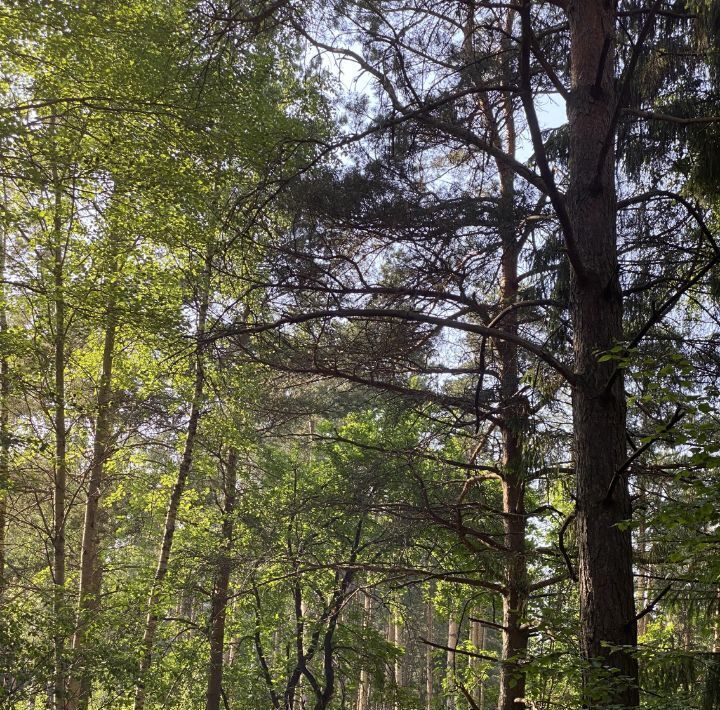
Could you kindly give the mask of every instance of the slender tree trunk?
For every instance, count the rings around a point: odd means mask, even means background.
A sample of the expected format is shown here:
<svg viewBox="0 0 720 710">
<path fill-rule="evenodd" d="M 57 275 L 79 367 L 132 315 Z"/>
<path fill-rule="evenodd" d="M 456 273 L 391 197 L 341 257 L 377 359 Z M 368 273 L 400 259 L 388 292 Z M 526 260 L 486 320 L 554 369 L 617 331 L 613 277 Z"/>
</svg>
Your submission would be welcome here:
<svg viewBox="0 0 720 710">
<path fill-rule="evenodd" d="M 650 568 L 647 564 L 647 545 L 646 538 L 647 534 L 645 517 L 643 514 L 638 527 L 638 538 L 637 551 L 641 561 L 638 566 L 640 573 L 636 586 L 637 608 L 644 609 L 649 602 L 650 596 L 649 579 L 644 575 L 648 573 Z M 645 614 L 638 622 L 638 637 L 644 636 L 647 628 L 647 625 L 651 618 L 651 614 Z M 644 498 L 639 503 L 644 503 Z"/>
<path fill-rule="evenodd" d="M 520 381 L 518 347 L 513 343 L 499 339 L 496 345 L 499 360 L 500 380 L 500 408 L 503 413 L 500 428 L 502 443 L 502 477 L 504 542 L 507 552 L 505 571 L 505 584 L 507 591 L 503 596 L 503 635 L 499 687 L 498 710 L 514 710 L 525 693 L 525 671 L 523 665 L 527 653 L 528 633 L 525 617 L 528 596 L 527 563 L 526 556 L 525 475 L 521 435 L 526 425 L 527 411 L 519 394 Z M 510 307 L 518 300 L 518 264 L 521 235 L 519 234 L 515 210 L 516 195 L 514 174 L 498 161 L 497 165 L 500 178 L 500 199 L 498 207 L 498 224 L 502 245 L 500 290 L 503 309 Z M 515 110 L 511 100 L 507 98 L 504 108 L 505 119 L 503 133 L 487 109 L 496 145 L 510 155 L 515 156 L 516 149 Z M 497 325 L 514 336 L 518 333 L 517 310 L 509 310 Z M 507 37 L 511 37 L 516 12 L 509 9 L 505 23 Z M 514 70 L 506 64 L 503 71 L 510 82 Z"/>
<path fill-rule="evenodd" d="M 390 610 L 387 622 L 386 634 L 387 640 L 389 644 L 395 645 L 395 625 L 393 619 L 393 612 Z M 395 665 L 393 664 L 387 666 L 387 680 L 390 685 L 395 685 L 396 680 L 395 675 Z"/>
<path fill-rule="evenodd" d="M 395 667 L 394 671 L 395 677 L 395 682 L 398 687 L 402 687 L 404 683 L 403 670 L 403 656 L 398 656 L 395 661 Z M 396 615 L 393 620 L 394 632 L 394 642 L 397 647 L 402 647 L 403 639 L 403 628 Z"/>
<path fill-rule="evenodd" d="M 92 687 L 92 681 L 84 654 L 87 627 L 100 607 L 99 599 L 101 590 L 102 572 L 99 558 L 100 516 L 100 500 L 106 462 L 110 454 L 112 438 L 112 374 L 116 333 L 116 319 L 112 302 L 108 310 L 108 320 L 105 331 L 100 380 L 98 390 L 94 440 L 83 529 L 77 621 L 72 647 L 79 663 L 80 674 L 74 674 L 68 681 L 68 708 L 88 708 Z"/>
<path fill-rule="evenodd" d="M 233 666 L 236 658 L 236 650 L 241 641 L 240 637 L 235 636 L 231 638 L 225 646 L 225 653 L 224 664 L 225 668 L 229 668 Z M 228 590 L 228 596 L 233 598 L 230 607 L 230 611 L 234 612 L 237 607 L 236 599 L 232 592 L 231 587 Z M 271 651 L 273 660 L 275 659 L 280 651 L 276 642 Z"/>
<path fill-rule="evenodd" d="M 620 524 L 631 518 L 631 505 L 626 478 L 619 474 L 626 458 L 626 407 L 622 371 L 616 371 L 614 362 L 598 362 L 598 354 L 622 342 L 622 294 L 619 282 L 616 237 L 616 200 L 613 119 L 616 104 L 614 35 L 615 3 L 608 0 L 572 0 L 568 5 L 571 46 L 572 91 L 568 106 L 570 151 L 567 201 L 569 216 L 568 251 L 572 258 L 571 301 L 577 381 L 573 389 L 573 412 L 577 498 L 576 527 L 579 551 L 581 647 L 588 661 L 600 663 L 627 680 L 608 692 L 607 703 L 623 707 L 636 707 L 639 703 L 637 662 L 632 652 L 637 643 L 633 588 L 631 532 Z"/>
<path fill-rule="evenodd" d="M 485 700 L 486 684 L 484 678 L 479 684 L 477 698 L 477 703 L 480 710 L 484 710 L 485 706 Z M 487 648 L 487 635 L 488 631 L 486 627 L 481 627 L 480 647 L 480 651 L 484 653 Z"/>
<path fill-rule="evenodd" d="M 65 517 L 67 465 L 66 455 L 67 441 L 66 416 L 65 367 L 66 336 L 64 266 L 64 253 L 62 237 L 61 192 L 56 166 L 54 167 L 53 264 L 52 268 L 54 317 L 54 362 L 55 410 L 54 414 L 55 446 L 53 502 L 53 610 L 55 626 L 54 645 L 54 676 L 53 699 L 55 710 L 65 710 L 65 636 L 67 622 L 65 604 L 66 562 L 65 539 Z"/>
<path fill-rule="evenodd" d="M 455 707 L 454 689 L 455 685 L 455 652 L 458 642 L 459 627 L 457 622 L 452 616 L 448 622 L 448 633 L 447 646 L 449 650 L 447 652 L 447 667 L 448 685 L 447 706 L 448 710 L 453 710 Z"/>
<path fill-rule="evenodd" d="M 481 653 L 485 650 L 485 628 L 479 621 L 471 621 L 470 626 L 469 639 L 474 651 Z M 473 690 L 473 699 L 480 709 L 482 710 L 484 703 L 484 682 L 479 679 Z M 470 667 L 476 676 L 480 665 L 479 659 L 470 656 L 469 661 Z"/>
<path fill-rule="evenodd" d="M 515 710 L 525 694 L 525 674 L 523 663 L 527 652 L 528 632 L 525 617 L 528 595 L 526 550 L 525 480 L 521 433 L 526 416 L 523 404 L 519 397 L 519 366 L 517 345 L 501 340 L 497 344 L 500 372 L 500 407 L 504 414 L 500 426 L 502 441 L 502 473 L 504 544 L 507 550 L 505 581 L 507 593 L 503 595 L 503 641 L 498 710 Z M 502 175 L 501 199 L 499 207 L 501 236 L 503 243 L 501 270 L 501 292 L 504 308 L 516 303 L 518 290 L 518 236 L 515 231 L 514 207 L 515 193 L 513 176 L 505 171 Z M 511 309 L 502 320 L 501 327 L 509 333 L 518 334 L 517 312 Z"/>
<path fill-rule="evenodd" d="M 712 651 L 709 655 L 707 673 L 702 702 L 702 710 L 720 710 L 720 589 L 716 596 L 716 601 L 717 605 L 714 616 L 714 630 L 713 647 Z"/>
<path fill-rule="evenodd" d="M 396 657 L 394 665 L 394 675 L 396 690 L 397 691 L 404 686 L 403 665 L 404 656 L 400 655 Z M 403 641 L 403 630 L 396 613 L 393 617 L 392 623 L 394 631 L 394 643 L 397 648 L 401 648 Z M 396 693 L 396 697 L 394 705 L 395 710 L 399 710 L 400 706 L 399 696 Z"/>
<path fill-rule="evenodd" d="M 505 543 L 510 551 L 506 566 L 506 583 L 508 591 L 503 597 L 503 641 L 498 708 L 502 710 L 514 710 L 518 706 L 517 701 L 525 696 L 525 671 L 522 665 L 527 654 L 528 632 L 525 616 L 528 597 L 525 546 L 524 482 L 519 472 L 512 472 L 510 465 L 520 457 L 519 446 L 516 435 L 505 429 L 503 436 L 505 443 L 505 477 L 503 489 L 503 500 Z"/>
<path fill-rule="evenodd" d="M 370 681 L 369 672 L 366 666 L 366 662 L 361 669 L 358 687 L 357 706 L 357 710 L 369 710 L 370 694 Z M 372 599 L 370 595 L 365 592 L 363 604 L 363 625 L 365 629 L 370 628 L 372 620 Z"/>
<path fill-rule="evenodd" d="M 426 710 L 432 710 L 434 698 L 434 680 L 433 657 L 433 648 L 428 644 L 425 649 L 425 682 L 426 688 L 425 692 L 426 698 Z M 426 618 L 427 640 L 433 643 L 434 631 L 434 617 L 432 600 L 428 599 L 426 603 Z"/>
<path fill-rule="evenodd" d="M 10 448 L 9 415 L 10 377 L 9 358 L 4 348 L 0 361 L 0 601 L 2 598 L 6 584 L 5 575 L 6 552 L 7 502 L 10 481 L 9 470 L 9 452 Z M 4 224 L 0 236 L 0 337 L 4 337 L 8 327 L 5 281 L 7 239 L 6 228 Z M 7 193 L 4 189 L 4 198 L 7 203 Z"/>
<path fill-rule="evenodd" d="M 306 679 L 303 674 L 300 678 L 298 686 L 298 701 L 301 710 L 305 710 L 309 704 Z M 308 624 L 307 624 L 309 609 L 307 602 L 304 597 L 301 601 L 301 616 L 303 620 L 303 644 L 304 648 L 307 648 L 307 634 Z"/>
<path fill-rule="evenodd" d="M 233 539 L 233 518 L 236 500 L 237 470 L 237 451 L 233 447 L 229 453 L 227 464 L 224 467 L 223 485 L 225 502 L 222 526 L 222 548 L 212 598 L 210 646 L 210 655 L 206 701 L 206 710 L 220 710 L 223 670 L 225 625 L 229 586 L 232 565 L 231 558 Z"/>
<path fill-rule="evenodd" d="M 195 379 L 185 444 L 175 483 L 173 487 L 167 509 L 163 536 L 154 577 L 147 604 L 148 612 L 141 647 L 141 656 L 138 671 L 134 706 L 135 710 L 143 710 L 145 703 L 145 690 L 147 677 L 152 661 L 152 653 L 155 636 L 159 620 L 159 607 L 164 582 L 167 573 L 180 503 L 192 464 L 196 437 L 201 413 L 205 376 L 203 359 L 204 351 L 204 339 L 209 297 L 210 256 L 208 257 L 205 278 L 204 290 L 199 310 L 197 331 L 196 335 L 197 343 L 195 359 Z"/>
<path fill-rule="evenodd" d="M 523 664 L 527 653 L 528 633 L 525 617 L 528 595 L 527 562 L 526 556 L 525 475 L 521 435 L 526 423 L 527 411 L 519 395 L 520 374 L 517 344 L 499 339 L 496 343 L 500 374 L 500 409 L 503 414 L 499 427 L 502 441 L 502 476 L 504 543 L 507 550 L 505 569 L 505 586 L 508 592 L 503 595 L 503 630 L 498 703 L 498 710 L 515 710 L 525 693 L 525 672 Z M 518 263 L 521 238 L 515 214 L 516 193 L 514 175 L 501 161 L 496 161 L 500 182 L 500 198 L 498 206 L 498 229 L 502 245 L 500 286 L 502 307 L 506 309 L 518 300 Z M 481 104 L 493 144 L 509 156 L 516 157 L 515 105 L 508 95 L 502 107 L 503 120 L 501 125 L 487 99 L 482 99 Z M 504 22 L 505 38 L 501 42 L 504 75 L 509 85 L 515 81 L 515 68 L 509 60 L 513 48 L 510 40 L 517 15 L 516 9 L 508 9 Z M 496 326 L 513 335 L 518 333 L 517 311 L 509 309 Z"/>
<path fill-rule="evenodd" d="M 506 583 L 507 593 L 503 595 L 503 616 L 502 657 L 498 706 L 498 710 L 516 710 L 519 701 L 525 696 L 526 675 L 523 664 L 527 653 L 528 639 L 528 630 L 525 617 L 528 598 L 527 566 L 525 548 L 526 522 L 524 500 L 525 481 L 522 472 L 522 454 L 518 434 L 514 426 L 502 426 L 504 475 L 503 486 L 504 540 L 509 553 L 506 564 Z M 514 379 L 517 387 L 516 370 Z"/>
</svg>

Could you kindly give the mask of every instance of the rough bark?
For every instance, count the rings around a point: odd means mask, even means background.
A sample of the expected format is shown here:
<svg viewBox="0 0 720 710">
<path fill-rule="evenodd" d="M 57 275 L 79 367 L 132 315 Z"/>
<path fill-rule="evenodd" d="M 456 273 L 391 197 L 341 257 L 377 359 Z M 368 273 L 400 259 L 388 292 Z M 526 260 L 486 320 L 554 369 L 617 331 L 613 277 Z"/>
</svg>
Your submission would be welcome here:
<svg viewBox="0 0 720 710">
<path fill-rule="evenodd" d="M 145 703 L 145 688 L 147 676 L 152 662 L 152 650 L 159 620 L 159 607 L 162 591 L 168 568 L 180 503 L 193 461 L 195 441 L 201 414 L 205 377 L 203 358 L 204 354 L 204 338 L 209 296 L 209 279 L 210 259 L 208 258 L 204 289 L 201 299 L 196 336 L 197 344 L 195 356 L 195 379 L 185 443 L 177 476 L 167 507 L 164 530 L 156 568 L 147 604 L 148 611 L 141 646 L 141 655 L 137 676 L 134 709 L 143 710 Z"/>
<path fill-rule="evenodd" d="M 605 699 L 592 698 L 589 691 L 586 701 L 594 707 L 603 707 L 605 703 L 623 707 L 638 706 L 637 663 L 631 650 L 637 645 L 633 587 L 631 533 L 621 525 L 631 517 L 631 505 L 625 476 L 617 477 L 626 457 L 626 407 L 622 372 L 615 372 L 613 362 L 598 362 L 598 354 L 622 341 L 622 296 L 618 273 L 616 234 L 616 200 L 613 122 L 615 107 L 614 3 L 608 0 L 572 0 L 568 6 L 571 47 L 571 94 L 568 104 L 570 152 L 567 202 L 571 233 L 566 234 L 569 252 L 575 252 L 570 290 L 577 380 L 573 388 L 573 412 L 577 500 L 576 528 L 579 550 L 581 644 L 584 655 L 591 664 L 600 664 L 623 681 L 607 691 Z"/>
<path fill-rule="evenodd" d="M 524 484 L 515 476 L 510 477 L 506 475 L 506 479 L 503 491 L 505 542 L 510 551 L 506 566 L 506 580 L 508 592 L 503 595 L 503 612 L 502 657 L 498 706 L 499 710 L 516 710 L 518 701 L 525 696 L 526 675 L 523 665 L 527 651 L 528 641 L 528 631 L 525 618 L 528 597 L 525 544 Z M 515 455 L 516 443 L 514 435 L 508 434 L 506 438 L 506 457 Z"/>
<path fill-rule="evenodd" d="M 231 557 L 233 538 L 233 519 L 236 501 L 237 469 L 237 451 L 233 447 L 229 453 L 227 462 L 224 467 L 223 486 L 225 499 L 222 526 L 222 547 L 212 597 L 210 645 L 210 654 L 206 700 L 206 710 L 220 710 L 222 691 L 226 610 L 228 602 L 229 585 L 232 567 Z"/>
<path fill-rule="evenodd" d="M 505 573 L 505 586 L 507 591 L 503 596 L 503 618 L 502 657 L 498 706 L 498 710 L 514 710 L 525 693 L 525 674 L 523 663 L 527 652 L 528 634 L 525 618 L 528 596 L 527 566 L 525 546 L 526 526 L 525 503 L 525 482 L 521 436 L 526 411 L 519 396 L 519 366 L 517 345 L 502 340 L 497 344 L 500 374 L 500 407 L 504 414 L 500 426 L 502 442 L 502 471 L 504 544 L 507 550 Z M 515 232 L 513 209 L 515 197 L 514 182 L 511 174 L 505 172 L 502 176 L 502 190 L 500 206 L 500 229 L 503 245 L 501 269 L 501 291 L 503 306 L 507 307 L 517 300 L 518 288 L 518 237 Z M 518 330 L 517 312 L 512 310 L 503 318 L 502 327 L 505 331 L 516 334 Z"/>
</svg>

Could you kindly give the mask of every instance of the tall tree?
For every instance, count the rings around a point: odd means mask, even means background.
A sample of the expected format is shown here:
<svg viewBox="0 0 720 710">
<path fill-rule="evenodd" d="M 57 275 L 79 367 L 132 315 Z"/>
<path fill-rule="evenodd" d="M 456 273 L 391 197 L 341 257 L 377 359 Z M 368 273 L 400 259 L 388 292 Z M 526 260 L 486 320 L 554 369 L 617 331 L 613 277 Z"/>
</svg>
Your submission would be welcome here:
<svg viewBox="0 0 720 710">
<path fill-rule="evenodd" d="M 182 455 L 175 480 L 167 506 L 163 533 L 156 567 L 147 604 L 147 617 L 143 633 L 136 685 L 134 708 L 140 710 L 145 707 L 147 677 L 152 662 L 154 641 L 161 613 L 159 608 L 164 590 L 164 582 L 168 572 L 168 568 L 177 522 L 178 511 L 192 465 L 195 452 L 195 444 L 203 406 L 205 382 L 205 341 L 212 275 L 212 261 L 213 255 L 210 250 L 205 257 L 201 278 L 198 288 L 198 299 L 197 322 L 195 334 L 195 345 L 192 356 L 193 364 L 193 381 L 189 412 Z"/>
<path fill-rule="evenodd" d="M 227 455 L 227 459 L 220 464 L 222 468 L 222 486 L 224 497 L 222 528 L 222 547 L 218 561 L 216 576 L 213 586 L 211 613 L 210 650 L 206 704 L 206 710 L 219 710 L 221 706 L 223 668 L 225 648 L 225 630 L 231 571 L 231 558 L 236 500 L 238 453 L 235 448 L 231 448 Z"/>
<path fill-rule="evenodd" d="M 573 413 L 577 491 L 581 633 L 582 648 L 588 661 L 601 660 L 620 674 L 619 687 L 610 692 L 613 702 L 629 708 L 639 705 L 637 661 L 632 653 L 637 641 L 634 603 L 631 534 L 625 523 L 632 517 L 629 492 L 623 469 L 626 458 L 626 410 L 622 371 L 611 362 L 599 362 L 598 353 L 610 350 L 623 340 L 622 299 L 617 253 L 615 163 L 614 149 L 618 104 L 615 67 L 616 9 L 613 2 L 580 1 L 568 5 L 571 55 L 571 91 L 568 103 L 569 165 L 566 221 L 563 231 L 571 267 L 571 297 L 574 339 L 575 377 L 573 388 Z M 530 4 L 523 7 L 525 36 L 531 32 Z M 565 204 L 558 202 L 561 220 Z"/>
</svg>

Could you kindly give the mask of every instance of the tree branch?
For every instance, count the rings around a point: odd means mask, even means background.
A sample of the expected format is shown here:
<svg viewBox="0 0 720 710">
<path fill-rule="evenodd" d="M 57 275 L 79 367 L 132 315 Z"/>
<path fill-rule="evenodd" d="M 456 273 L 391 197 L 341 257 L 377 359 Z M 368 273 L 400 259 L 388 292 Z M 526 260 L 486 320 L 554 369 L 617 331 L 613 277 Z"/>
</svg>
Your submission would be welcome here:
<svg viewBox="0 0 720 710">
<path fill-rule="evenodd" d="M 652 612 L 658 603 L 663 599 L 666 594 L 670 592 L 672 588 L 672 584 L 668 584 L 647 606 L 634 617 L 634 621 L 638 621 L 648 614 Z"/>
<path fill-rule="evenodd" d="M 530 132 L 537 165 L 546 187 L 546 191 L 560 223 L 564 237 L 569 260 L 580 282 L 586 278 L 586 271 L 579 254 L 572 225 L 564 197 L 558 189 L 548 160 L 536 111 L 532 91 L 530 71 L 530 58 L 532 42 L 532 30 L 530 8 L 530 0 L 523 0 L 520 11 L 522 34 L 520 60 L 520 95 Z"/>
<path fill-rule="evenodd" d="M 558 545 L 567 567 L 570 577 L 573 582 L 577 582 L 578 578 L 565 546 L 564 537 L 566 531 L 570 524 L 575 518 L 575 512 L 573 512 L 565 520 L 559 532 Z"/>
<path fill-rule="evenodd" d="M 610 503 L 615 488 L 621 477 L 634 461 L 652 446 L 658 440 L 666 434 L 687 414 L 687 410 L 682 407 L 682 405 L 678 405 L 674 414 L 665 426 L 651 439 L 638 448 L 616 471 L 611 481 L 604 499 L 606 505 Z"/>
<path fill-rule="evenodd" d="M 570 385 L 576 381 L 575 373 L 540 346 L 516 334 L 497 329 L 444 317 L 433 316 L 410 310 L 371 308 L 338 308 L 303 313 L 291 316 L 286 316 L 269 323 L 248 324 L 244 327 L 226 328 L 208 336 L 208 340 L 217 340 L 229 336 L 252 335 L 279 329 L 286 325 L 306 323 L 315 320 L 338 318 L 359 318 L 369 320 L 375 318 L 384 318 L 431 324 L 500 339 L 516 344 L 536 356 L 564 377 Z"/>
</svg>

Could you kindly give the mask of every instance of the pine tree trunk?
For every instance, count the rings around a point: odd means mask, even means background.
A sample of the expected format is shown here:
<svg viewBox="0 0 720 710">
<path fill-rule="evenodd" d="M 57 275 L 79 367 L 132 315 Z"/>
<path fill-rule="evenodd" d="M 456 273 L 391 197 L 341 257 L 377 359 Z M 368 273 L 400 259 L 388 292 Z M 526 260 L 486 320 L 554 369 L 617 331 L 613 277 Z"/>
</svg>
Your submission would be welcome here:
<svg viewBox="0 0 720 710">
<path fill-rule="evenodd" d="M 116 322 L 112 303 L 108 311 L 108 322 L 105 331 L 100 379 L 97 397 L 97 408 L 93 449 L 83 529 L 80 569 L 80 578 L 77 621 L 72 647 L 82 673 L 71 676 L 68 685 L 68 707 L 84 709 L 88 707 L 92 686 L 91 676 L 84 656 L 87 626 L 99 609 L 102 573 L 99 557 L 99 535 L 100 499 L 105 467 L 111 448 L 112 432 L 111 428 L 112 408 L 112 373 L 116 331 Z"/>
<path fill-rule="evenodd" d="M 524 617 L 528 598 L 527 562 L 526 557 L 525 476 L 521 435 L 527 419 L 526 409 L 519 395 L 520 374 L 517 344 L 498 339 L 496 343 L 500 374 L 500 409 L 503 413 L 499 428 L 502 440 L 502 470 L 504 544 L 507 550 L 505 566 L 505 586 L 508 591 L 503 597 L 503 632 L 499 687 L 498 710 L 515 710 L 525 693 L 525 672 L 523 664 L 527 652 L 528 634 Z M 516 192 L 514 173 L 501 161 L 496 161 L 500 182 L 500 198 L 498 206 L 498 230 L 502 245 L 500 290 L 502 306 L 505 310 L 518 300 L 518 267 L 520 234 L 515 213 Z M 491 106 L 483 101 L 483 108 L 493 144 L 506 154 L 515 157 L 517 148 L 514 104 L 508 97 L 503 107 L 503 122 L 499 122 Z M 512 48 L 510 40 L 517 15 L 516 9 L 508 9 L 504 22 L 506 37 L 501 43 L 504 57 L 509 57 Z M 517 311 L 509 310 L 496 325 L 513 336 L 518 334 Z M 508 59 L 504 59 L 503 72 L 508 85 L 515 81 L 515 69 Z"/>
<path fill-rule="evenodd" d="M 233 447 L 230 451 L 224 473 L 224 494 L 225 502 L 222 526 L 223 547 L 219 561 L 212 599 L 210 646 L 210 655 L 207 692 L 206 697 L 206 710 L 219 710 L 221 701 L 223 670 L 225 625 L 229 586 L 232 566 L 231 558 L 233 539 L 233 518 L 236 501 L 237 469 L 237 451 Z"/>
<path fill-rule="evenodd" d="M 518 347 L 507 341 L 498 341 L 496 346 L 499 358 L 500 380 L 500 408 L 504 413 L 500 425 L 502 441 L 502 473 L 504 544 L 507 551 L 505 567 L 505 586 L 508 592 L 503 595 L 503 630 L 499 690 L 498 710 L 515 710 L 525 694 L 525 678 L 524 661 L 527 653 L 528 631 L 525 617 L 528 598 L 528 585 L 526 551 L 525 478 L 521 433 L 527 420 L 526 408 L 519 394 L 520 385 Z M 514 215 L 515 193 L 513 174 L 503 169 L 501 173 L 501 197 L 499 207 L 500 232 L 503 246 L 501 265 L 501 291 L 503 308 L 508 308 L 518 300 L 518 239 Z M 503 330 L 514 335 L 518 333 L 517 310 L 510 310 L 499 324 Z"/>
<path fill-rule="evenodd" d="M 503 496 L 505 543 L 510 552 L 506 564 L 506 584 L 508 591 L 503 597 L 503 613 L 502 656 L 498 710 L 516 710 L 519 701 L 525 694 L 525 671 L 522 665 L 527 652 L 528 634 L 525 616 L 528 597 L 525 546 L 524 482 L 518 472 L 512 472 L 509 462 L 516 462 L 520 455 L 517 437 L 507 429 L 503 433 L 506 463 Z"/>
<path fill-rule="evenodd" d="M 525 616 L 528 598 L 525 547 L 526 522 L 524 502 L 524 482 L 521 471 L 521 452 L 518 437 L 511 427 L 503 427 L 504 457 L 503 503 L 505 539 L 505 545 L 509 551 L 506 563 L 506 586 L 508 591 L 503 597 L 502 661 L 500 671 L 498 710 L 516 710 L 520 699 L 524 698 L 526 679 L 523 664 L 527 652 L 528 632 Z"/>
<path fill-rule="evenodd" d="M 631 506 L 626 477 L 617 475 L 626 458 L 626 407 L 622 371 L 616 372 L 614 362 L 598 362 L 598 353 L 606 351 L 622 341 L 622 294 L 619 282 L 616 237 L 616 191 L 614 179 L 614 138 L 611 134 L 615 104 L 614 3 L 609 0 L 574 0 L 569 3 L 572 91 L 568 106 L 570 146 L 568 204 L 570 230 L 568 247 L 573 263 L 571 294 L 575 363 L 578 379 L 573 389 L 573 413 L 577 491 L 576 527 L 579 551 L 581 644 L 584 655 L 589 662 L 598 662 L 627 679 L 623 686 L 609 691 L 608 702 L 623 707 L 636 707 L 639 703 L 637 662 L 631 651 L 636 645 L 631 534 L 619 524 L 631 518 Z"/>
<path fill-rule="evenodd" d="M 152 661 L 152 650 L 159 620 L 159 607 L 164 581 L 167 574 L 179 507 L 193 460 L 195 441 L 201 413 L 205 377 L 203 358 L 205 329 L 209 297 L 209 284 L 210 258 L 208 257 L 205 278 L 205 288 L 199 310 L 196 338 L 197 344 L 195 359 L 195 379 L 185 443 L 176 481 L 173 487 L 167 509 L 162 541 L 155 573 L 147 604 L 148 611 L 141 646 L 141 655 L 136 682 L 136 689 L 134 706 L 135 710 L 144 710 L 146 682 Z"/>
</svg>

